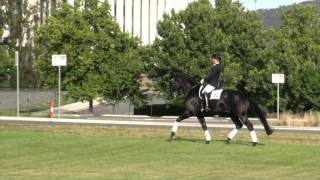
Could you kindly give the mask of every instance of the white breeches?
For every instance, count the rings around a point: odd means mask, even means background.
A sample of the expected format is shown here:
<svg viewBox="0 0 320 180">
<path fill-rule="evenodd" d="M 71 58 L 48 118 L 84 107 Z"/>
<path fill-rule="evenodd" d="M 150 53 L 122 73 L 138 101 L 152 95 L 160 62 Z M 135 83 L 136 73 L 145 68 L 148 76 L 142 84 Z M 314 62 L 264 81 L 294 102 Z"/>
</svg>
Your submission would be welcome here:
<svg viewBox="0 0 320 180">
<path fill-rule="evenodd" d="M 209 84 L 208 83 L 202 91 L 202 93 L 209 93 L 215 89 L 215 87 Z"/>
<path fill-rule="evenodd" d="M 202 94 L 205 93 L 209 93 L 215 89 L 215 87 L 209 84 L 208 83 L 202 91 L 199 91 L 199 98 L 202 99 Z M 203 85 L 201 85 L 200 90 L 203 88 Z"/>
</svg>

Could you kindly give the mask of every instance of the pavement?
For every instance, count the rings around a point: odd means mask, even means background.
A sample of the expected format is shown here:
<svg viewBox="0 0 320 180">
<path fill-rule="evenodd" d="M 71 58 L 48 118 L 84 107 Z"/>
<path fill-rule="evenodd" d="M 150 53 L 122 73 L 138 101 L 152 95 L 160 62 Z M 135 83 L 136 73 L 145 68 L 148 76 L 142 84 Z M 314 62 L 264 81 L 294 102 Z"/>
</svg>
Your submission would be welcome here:
<svg viewBox="0 0 320 180">
<path fill-rule="evenodd" d="M 176 117 L 165 116 L 161 117 L 140 116 L 132 115 L 105 115 L 100 117 L 89 116 L 85 117 L 70 116 L 66 117 L 62 116 L 62 119 L 52 118 L 45 118 L 23 117 L 10 117 L 0 116 L 0 123 L 4 123 L 6 124 L 10 123 L 17 124 L 32 124 L 67 125 L 96 126 L 101 127 L 114 127 L 137 128 L 164 128 L 170 130 L 174 122 Z M 294 133 L 315 134 L 320 135 L 320 127 L 297 127 L 277 126 L 272 127 L 276 133 Z M 230 130 L 235 127 L 230 120 L 211 117 L 208 117 L 206 120 L 208 128 L 212 130 Z M 179 126 L 183 128 L 194 129 L 201 129 L 200 125 L 196 118 L 192 117 L 181 122 Z M 264 131 L 263 127 L 255 120 L 253 120 L 255 130 L 260 131 Z M 242 128 L 245 130 L 247 128 Z"/>
<path fill-rule="evenodd" d="M 100 100 L 94 100 L 93 103 L 94 111 L 94 115 L 96 116 L 100 116 L 106 114 L 133 114 L 133 105 L 128 104 L 130 103 L 122 102 L 118 103 L 115 107 L 109 104 L 103 104 L 98 101 Z M 83 115 L 89 114 L 89 104 L 86 100 L 85 102 L 77 102 L 64 105 L 60 107 L 61 114 Z M 47 110 L 34 112 L 30 115 L 37 117 L 41 116 L 43 117 L 49 115 L 50 109 L 48 108 Z M 55 104 L 55 105 L 54 111 L 57 116 L 58 110 L 57 104 Z"/>
</svg>

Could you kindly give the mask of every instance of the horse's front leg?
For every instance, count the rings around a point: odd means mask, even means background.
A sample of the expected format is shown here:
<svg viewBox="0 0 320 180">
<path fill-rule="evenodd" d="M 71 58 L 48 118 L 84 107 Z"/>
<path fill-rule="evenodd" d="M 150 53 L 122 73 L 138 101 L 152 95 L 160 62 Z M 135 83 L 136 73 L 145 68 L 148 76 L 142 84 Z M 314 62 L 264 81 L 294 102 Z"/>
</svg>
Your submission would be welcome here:
<svg viewBox="0 0 320 180">
<path fill-rule="evenodd" d="M 205 134 L 206 142 L 204 143 L 208 144 L 210 143 L 212 139 L 207 127 L 205 119 L 203 115 L 198 115 L 197 117 L 200 123 Z"/>
<path fill-rule="evenodd" d="M 232 115 L 230 116 L 232 121 L 236 126 L 233 130 L 229 133 L 227 141 L 227 144 L 231 144 L 232 139 L 233 139 L 238 132 L 243 126 L 242 122 L 240 121 L 238 116 L 234 115 Z"/>
<path fill-rule="evenodd" d="M 178 129 L 179 125 L 181 121 L 190 117 L 190 115 L 189 111 L 185 111 L 184 113 L 177 118 L 172 128 L 171 137 L 171 139 L 175 139 L 176 137 L 176 133 Z"/>
</svg>

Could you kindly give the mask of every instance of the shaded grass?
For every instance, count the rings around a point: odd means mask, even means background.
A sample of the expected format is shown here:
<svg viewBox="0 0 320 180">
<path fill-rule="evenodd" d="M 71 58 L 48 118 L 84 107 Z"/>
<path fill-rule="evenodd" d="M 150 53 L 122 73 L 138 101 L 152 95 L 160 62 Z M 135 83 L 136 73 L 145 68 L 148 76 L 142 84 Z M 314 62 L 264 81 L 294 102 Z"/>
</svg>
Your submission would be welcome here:
<svg viewBox="0 0 320 180">
<path fill-rule="evenodd" d="M 34 126 L 0 125 L 0 179 L 309 179 L 320 179 L 318 171 L 320 167 L 320 157 L 319 153 L 320 135 L 277 134 L 268 138 L 261 133 L 257 134 L 261 144 L 256 147 L 252 147 L 248 133 L 244 131 L 237 136 L 234 143 L 230 145 L 226 145 L 224 140 L 228 133 L 224 131 L 211 131 L 214 141 L 208 145 L 204 145 L 204 133 L 199 130 L 179 130 L 177 140 L 173 141 L 167 140 L 171 130 L 157 129 L 133 129 L 111 128 L 98 128 L 75 126 Z"/>
</svg>

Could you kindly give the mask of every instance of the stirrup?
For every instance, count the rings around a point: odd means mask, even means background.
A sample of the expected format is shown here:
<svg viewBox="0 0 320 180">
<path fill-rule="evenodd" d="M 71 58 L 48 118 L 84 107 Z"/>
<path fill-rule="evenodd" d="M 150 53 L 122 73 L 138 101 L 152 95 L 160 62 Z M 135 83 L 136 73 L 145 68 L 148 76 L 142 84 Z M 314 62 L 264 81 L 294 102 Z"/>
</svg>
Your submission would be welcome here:
<svg viewBox="0 0 320 180">
<path fill-rule="evenodd" d="M 208 107 L 205 107 L 205 111 L 208 112 L 212 110 Z"/>
</svg>

